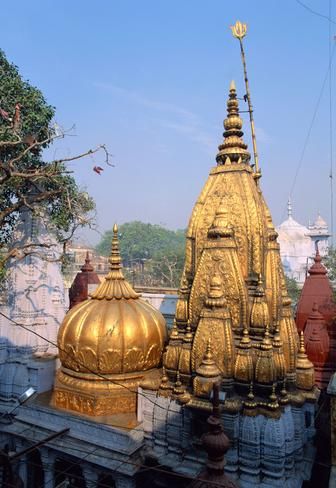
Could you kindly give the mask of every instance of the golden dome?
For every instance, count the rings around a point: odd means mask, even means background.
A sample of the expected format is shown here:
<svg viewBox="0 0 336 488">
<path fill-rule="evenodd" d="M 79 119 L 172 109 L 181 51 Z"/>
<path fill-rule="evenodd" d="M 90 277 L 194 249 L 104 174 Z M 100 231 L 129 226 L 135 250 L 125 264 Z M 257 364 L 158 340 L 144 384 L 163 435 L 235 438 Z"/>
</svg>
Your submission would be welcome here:
<svg viewBox="0 0 336 488">
<path fill-rule="evenodd" d="M 144 378 L 144 372 L 160 367 L 162 354 L 166 339 L 166 328 L 165 321 L 161 313 L 137 294 L 123 276 L 121 269 L 121 259 L 119 251 L 118 230 L 116 224 L 113 229 L 112 250 L 110 260 L 110 271 L 91 297 L 72 308 L 65 317 L 58 333 L 58 343 L 60 359 L 62 366 L 57 378 L 62 382 L 70 385 L 69 377 L 76 378 L 77 383 L 81 381 L 80 389 L 84 388 L 84 381 L 90 381 L 85 386 L 90 390 L 93 382 L 102 381 L 105 375 L 111 383 L 117 378 L 116 383 L 120 384 L 133 378 L 132 386 L 136 386 L 135 378 Z M 98 389 L 94 384 L 94 390 Z"/>
</svg>

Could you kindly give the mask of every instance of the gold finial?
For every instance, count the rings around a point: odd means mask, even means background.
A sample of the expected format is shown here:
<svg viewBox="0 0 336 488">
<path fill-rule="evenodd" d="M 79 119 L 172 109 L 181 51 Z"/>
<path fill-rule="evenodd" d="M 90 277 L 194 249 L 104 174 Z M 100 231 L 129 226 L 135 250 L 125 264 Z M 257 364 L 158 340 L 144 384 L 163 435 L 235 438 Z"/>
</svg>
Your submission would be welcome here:
<svg viewBox="0 0 336 488">
<path fill-rule="evenodd" d="M 205 358 L 203 359 L 208 360 L 210 360 L 208 359 L 212 360 L 212 356 L 211 343 L 211 337 L 209 336 L 207 344 Z"/>
<path fill-rule="evenodd" d="M 122 262 L 119 247 L 118 229 L 117 224 L 114 224 L 113 229 L 113 233 L 111 249 L 111 253 L 109 259 L 110 267 L 110 271 L 105 279 L 91 295 L 92 298 L 97 299 L 118 299 L 122 298 L 129 299 L 134 299 L 139 298 L 140 295 L 134 291 L 132 287 L 125 279 L 122 272 Z"/>
<path fill-rule="evenodd" d="M 183 341 L 183 342 L 188 343 L 192 342 L 193 336 L 191 329 L 190 322 L 187 323 L 186 332 L 184 336 Z"/>
<path fill-rule="evenodd" d="M 274 382 L 273 381 L 272 390 L 270 397 L 269 397 L 272 402 L 276 401 L 277 399 L 275 392 L 276 387 L 276 383 Z"/>
<path fill-rule="evenodd" d="M 306 353 L 304 339 L 304 334 L 302 330 L 300 333 L 300 345 L 299 352 L 300 354 L 304 354 L 305 355 Z"/>
<path fill-rule="evenodd" d="M 247 32 L 247 24 L 243 23 L 239 21 L 236 21 L 235 25 L 231 26 L 230 26 L 233 36 L 240 40 L 244 38 Z"/>
<path fill-rule="evenodd" d="M 212 349 L 211 337 L 209 335 L 207 342 L 206 350 L 200 365 L 196 370 L 197 375 L 207 378 L 211 378 L 219 376 L 221 372 L 220 371 L 214 359 Z"/>
<path fill-rule="evenodd" d="M 251 341 L 249 336 L 249 332 L 246 326 L 245 326 L 243 330 L 243 335 L 240 342 L 240 347 L 245 348 L 250 347 L 251 345 Z"/>
<path fill-rule="evenodd" d="M 121 257 L 119 247 L 118 228 L 116 222 L 113 227 L 113 236 L 112 241 L 111 254 L 109 258 L 110 268 L 112 270 L 121 270 L 122 267 L 121 262 Z"/>
<path fill-rule="evenodd" d="M 253 381 L 250 382 L 249 392 L 247 396 L 249 400 L 253 400 L 254 398 L 254 388 Z"/>
<path fill-rule="evenodd" d="M 185 388 L 184 388 L 180 379 L 180 372 L 178 369 L 176 375 L 176 380 L 173 391 L 175 395 L 180 396 L 178 395 L 183 395 L 185 392 Z"/>
<path fill-rule="evenodd" d="M 230 85 L 229 90 L 232 91 L 236 91 L 236 87 L 234 79 L 233 81 L 232 79 Z"/>
<path fill-rule="evenodd" d="M 162 368 L 162 375 L 161 380 L 160 389 L 164 390 L 171 389 L 171 387 L 169 384 L 169 379 L 166 373 L 166 370 L 164 365 Z"/>
<path fill-rule="evenodd" d="M 178 339 L 179 336 L 177 327 L 176 322 L 174 319 L 173 326 L 171 332 L 170 338 L 173 339 Z"/>
<path fill-rule="evenodd" d="M 250 154 L 247 149 L 247 147 L 242 138 L 243 134 L 242 129 L 243 122 L 239 115 L 239 103 L 238 103 L 236 90 L 234 82 L 231 82 L 229 92 L 229 99 L 227 103 L 227 117 L 224 121 L 224 134 L 223 132 L 224 139 L 223 143 L 218 147 L 219 151 L 216 157 L 217 165 L 226 165 L 230 163 L 248 163 L 250 159 Z"/>
<path fill-rule="evenodd" d="M 251 131 L 253 148 L 254 158 L 254 162 L 255 178 L 257 182 L 261 175 L 259 168 L 259 163 L 258 158 L 256 138 L 253 111 L 251 100 L 247 71 L 245 54 L 243 44 L 243 39 L 247 32 L 247 25 L 239 21 L 237 21 L 234 26 L 230 27 L 232 31 L 233 36 L 239 40 L 241 52 L 242 61 L 243 65 L 246 90 L 246 97 L 248 104 L 248 108 L 250 120 Z"/>
</svg>

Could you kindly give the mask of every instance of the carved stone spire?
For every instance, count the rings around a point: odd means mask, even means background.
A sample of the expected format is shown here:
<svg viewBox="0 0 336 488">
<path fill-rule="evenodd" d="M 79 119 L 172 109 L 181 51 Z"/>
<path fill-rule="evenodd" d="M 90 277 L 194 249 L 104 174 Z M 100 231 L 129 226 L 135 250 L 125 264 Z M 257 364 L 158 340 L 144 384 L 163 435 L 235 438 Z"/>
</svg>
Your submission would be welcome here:
<svg viewBox="0 0 336 488">
<path fill-rule="evenodd" d="M 229 99 L 227 103 L 227 109 L 228 115 L 224 122 L 224 141 L 219 147 L 219 152 L 216 157 L 217 165 L 242 162 L 247 163 L 250 159 L 250 154 L 247 149 L 247 147 L 242 138 L 243 134 L 242 129 L 243 122 L 239 115 L 239 105 L 238 103 L 236 89 L 234 81 L 232 81 L 230 85 L 229 95 Z"/>
</svg>

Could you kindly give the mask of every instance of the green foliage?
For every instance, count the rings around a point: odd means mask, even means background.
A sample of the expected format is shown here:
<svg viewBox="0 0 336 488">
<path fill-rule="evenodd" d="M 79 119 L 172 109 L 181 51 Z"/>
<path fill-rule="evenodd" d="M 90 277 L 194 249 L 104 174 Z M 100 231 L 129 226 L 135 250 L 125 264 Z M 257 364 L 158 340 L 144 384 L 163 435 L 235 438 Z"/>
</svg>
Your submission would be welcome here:
<svg viewBox="0 0 336 488">
<path fill-rule="evenodd" d="M 295 306 L 297 303 L 299 299 L 301 291 L 296 280 L 294 278 L 290 278 L 287 276 L 285 276 L 286 280 L 286 285 L 289 297 L 290 297 L 292 301 L 292 305 Z"/>
<path fill-rule="evenodd" d="M 326 267 L 328 271 L 328 275 L 331 281 L 335 281 L 336 279 L 336 248 L 330 246 L 326 255 L 323 259 L 323 263 L 325 267 Z"/>
<path fill-rule="evenodd" d="M 158 225 L 148 224 L 138 221 L 124 223 L 119 227 L 120 249 L 124 265 L 128 270 L 129 275 L 133 281 L 149 285 L 178 287 L 184 263 L 185 245 L 185 232 L 181 230 L 174 231 L 166 229 Z M 106 255 L 110 253 L 113 230 L 106 231 L 96 249 L 99 254 Z"/>
<path fill-rule="evenodd" d="M 51 124 L 55 112 L 55 108 L 47 103 L 41 91 L 22 78 L 17 67 L 6 59 L 4 52 L 0 50 L 0 108 L 8 113 L 9 119 L 0 116 L 0 142 L 19 141 L 16 145 L 3 145 L 0 149 L 0 160 L 4 167 L 17 158 L 14 171 L 31 174 L 38 170 L 40 177 L 33 176 L 29 177 L 13 176 L 0 183 L 0 215 L 7 215 L 1 219 L 0 236 L 0 246 L 10 241 L 11 235 L 18 216 L 18 209 L 14 204 L 34 191 L 47 196 L 37 204 L 37 208 L 43 208 L 47 211 L 58 230 L 60 239 L 77 225 L 86 224 L 85 216 L 95 208 L 94 202 L 86 193 L 80 190 L 72 176 L 66 173 L 66 168 L 60 163 L 57 167 L 58 173 L 55 177 L 55 164 L 44 161 L 42 154 L 43 150 L 49 145 L 54 134 Z M 20 103 L 20 120 L 18 128 L 14 130 L 13 125 L 10 121 L 15 112 L 15 106 Z M 36 140 L 40 143 L 31 151 L 26 151 L 28 138 Z M 6 173 L 2 169 L 1 176 Z"/>
</svg>

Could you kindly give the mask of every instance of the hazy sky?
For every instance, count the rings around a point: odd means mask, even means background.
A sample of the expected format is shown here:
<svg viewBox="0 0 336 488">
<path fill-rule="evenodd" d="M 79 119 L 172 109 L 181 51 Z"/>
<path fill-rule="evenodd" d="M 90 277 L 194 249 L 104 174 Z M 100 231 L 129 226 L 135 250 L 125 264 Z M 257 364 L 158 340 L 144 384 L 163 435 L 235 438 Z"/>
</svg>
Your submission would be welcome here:
<svg viewBox="0 0 336 488">
<path fill-rule="evenodd" d="M 57 0 L 18 0 L 1 6 L 1 47 L 11 61 L 18 65 L 23 76 L 42 90 L 48 101 L 57 108 L 56 121 L 66 128 L 76 123 L 76 136 L 55 147 L 56 156 L 66 156 L 105 143 L 114 155 L 115 168 L 107 168 L 100 177 L 92 171 L 93 165 L 102 163 L 99 156 L 73 165 L 77 179 L 96 200 L 101 232 L 111 227 L 114 221 L 123 222 L 137 219 L 176 228 L 186 227 L 193 205 L 215 160 L 218 145 L 221 141 L 230 79 L 235 79 L 240 97 L 245 93 L 238 41 L 232 37 L 229 27 L 238 19 L 249 24 L 245 43 L 262 172 L 262 187 L 276 224 L 284 219 L 286 204 L 328 66 L 328 21 L 307 11 L 295 0 Z M 329 170 L 330 166 L 329 135 L 329 91 L 327 83 L 319 107 L 293 194 L 294 217 L 304 224 L 319 211 L 330 222 Z M 328 14 L 329 0 L 305 0 L 305 4 L 324 15 Z M 332 66 L 333 108 L 336 123 L 335 62 Z M 244 114 L 245 140 L 251 149 L 247 115 Z M 95 243 L 99 237 L 89 233 L 88 240 Z M 333 0 L 332 15 L 336 20 L 336 6 Z M 333 22 L 332 36 L 336 30 Z"/>
</svg>

